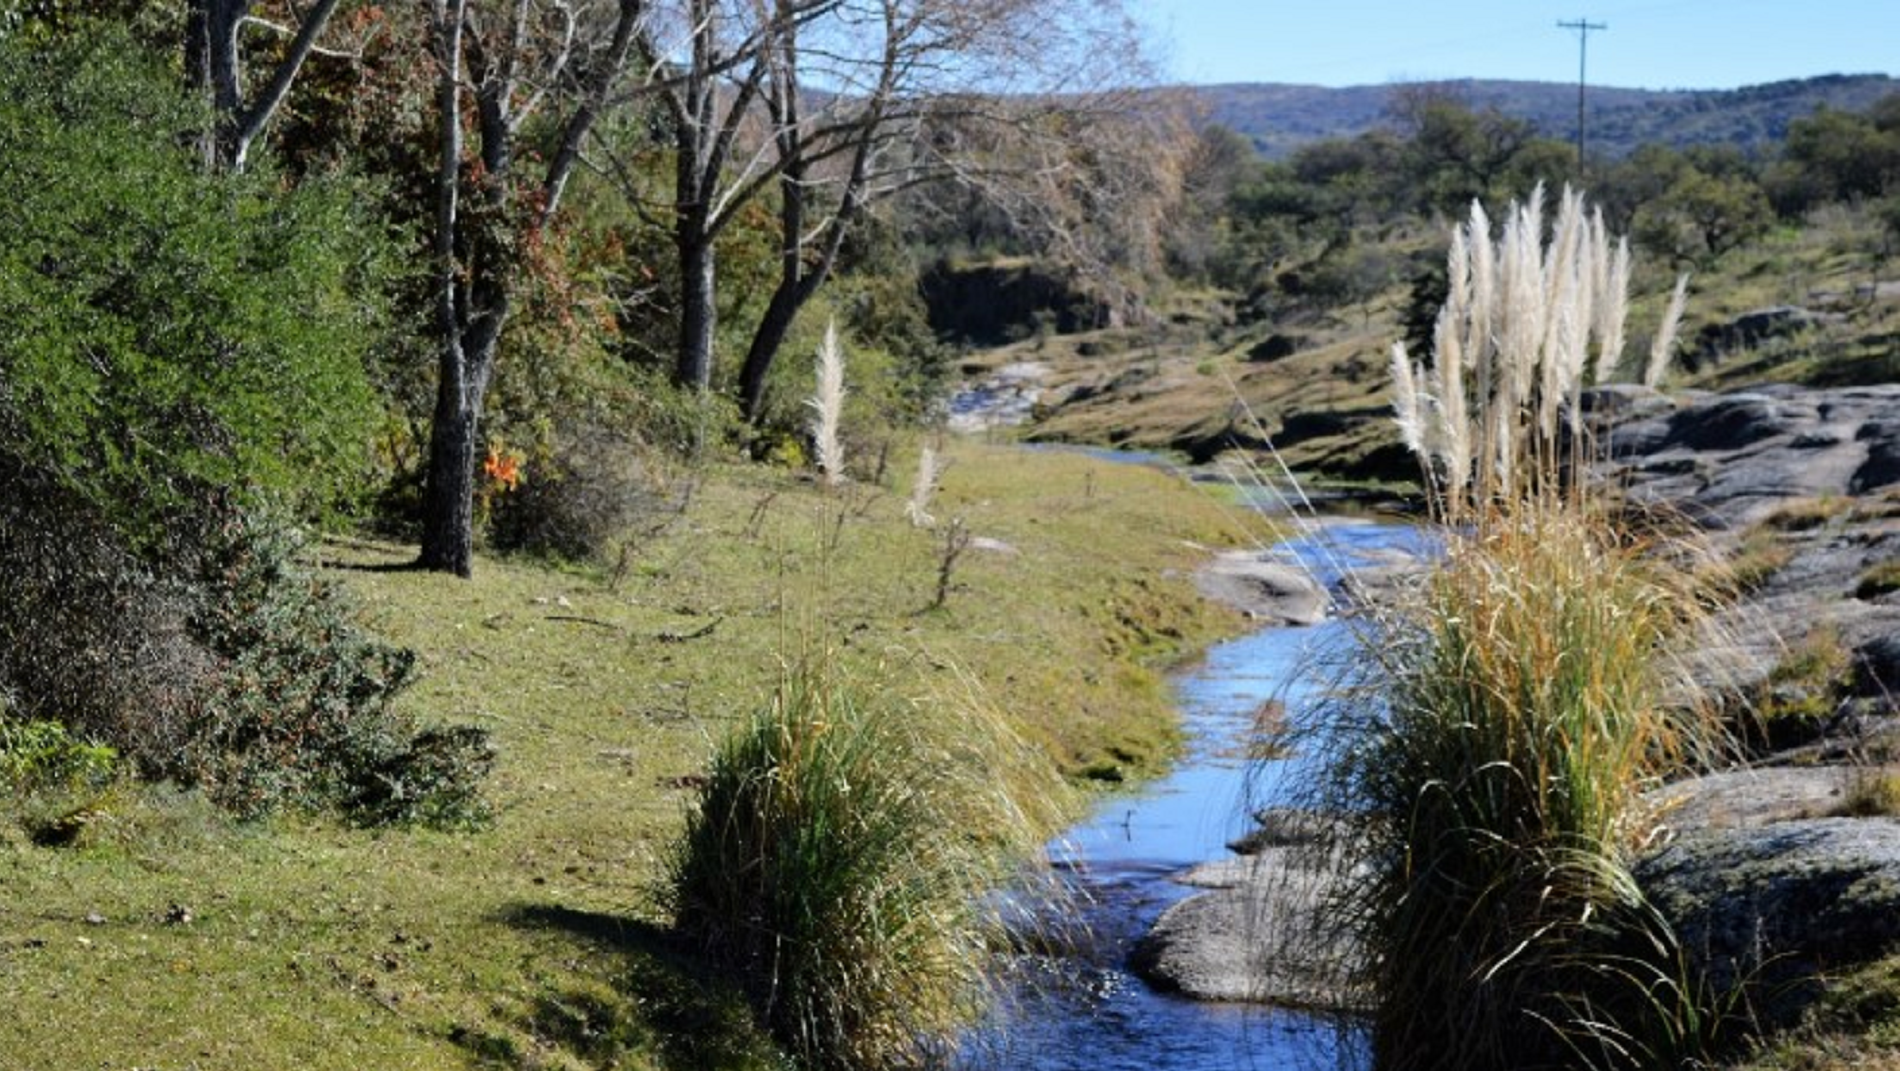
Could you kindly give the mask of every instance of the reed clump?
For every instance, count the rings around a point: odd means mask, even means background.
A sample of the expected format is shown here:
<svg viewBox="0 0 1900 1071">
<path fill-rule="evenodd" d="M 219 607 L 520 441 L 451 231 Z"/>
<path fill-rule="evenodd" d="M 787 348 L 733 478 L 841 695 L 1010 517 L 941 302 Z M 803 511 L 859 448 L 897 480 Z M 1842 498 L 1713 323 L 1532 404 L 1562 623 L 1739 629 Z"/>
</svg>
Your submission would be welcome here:
<svg viewBox="0 0 1900 1071">
<path fill-rule="evenodd" d="M 1429 365 L 1394 348 L 1397 416 L 1406 441 L 1426 464 L 1435 518 L 1447 533 L 1444 559 L 1414 598 L 1377 618 L 1362 699 L 1335 732 L 1329 807 L 1345 817 L 1345 912 L 1365 951 L 1357 973 L 1373 1000 L 1372 1047 L 1379 1068 L 1684 1067 L 1707 1046 L 1720 1020 L 1719 1005 L 1696 981 L 1664 920 L 1645 903 L 1628 865 L 1654 831 L 1642 791 L 1722 749 L 1721 731 L 1678 656 L 1705 638 L 1717 596 L 1696 586 L 1707 571 L 1684 566 L 1689 546 L 1672 535 L 1627 531 L 1582 476 L 1589 438 L 1579 418 L 1582 385 L 1611 375 L 1622 363 L 1629 254 L 1567 189 L 1546 243 L 1540 193 L 1511 209 L 1496 243 L 1482 208 L 1452 237 L 1450 287 Z"/>
<path fill-rule="evenodd" d="M 669 896 L 678 928 L 740 981 L 762 1022 L 802 1067 L 830 1070 L 916 1065 L 981 1009 L 987 961 L 1004 921 L 988 893 L 1033 859 L 1070 805 L 1052 763 L 1020 738 L 973 691 L 921 705 L 849 677 L 829 658 L 812 658 L 787 670 L 770 701 L 720 747 L 670 864 Z"/>
</svg>

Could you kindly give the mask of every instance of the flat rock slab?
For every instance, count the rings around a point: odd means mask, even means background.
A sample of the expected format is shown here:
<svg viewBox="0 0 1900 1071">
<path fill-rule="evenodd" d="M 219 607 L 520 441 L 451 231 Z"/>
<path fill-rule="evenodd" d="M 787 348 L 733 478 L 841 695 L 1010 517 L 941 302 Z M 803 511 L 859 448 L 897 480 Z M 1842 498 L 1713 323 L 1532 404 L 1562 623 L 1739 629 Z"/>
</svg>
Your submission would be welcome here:
<svg viewBox="0 0 1900 1071">
<path fill-rule="evenodd" d="M 1286 562 L 1264 557 L 1258 551 L 1233 551 L 1220 554 L 1196 573 L 1196 584 L 1203 595 L 1239 609 L 1257 621 L 1270 625 L 1310 625 L 1326 619 L 1331 605 L 1331 598 L 1324 588 L 1302 568 Z"/>
<path fill-rule="evenodd" d="M 1658 811 L 1665 827 L 1676 830 L 1698 831 L 1756 827 L 1772 823 L 1826 816 L 1841 804 L 1851 770 L 1836 766 L 1783 766 L 1719 772 L 1672 783 L 1649 794 L 1646 801 Z"/>
<path fill-rule="evenodd" d="M 1771 1022 L 1789 1022 L 1816 992 L 1811 980 L 1821 972 L 1871 960 L 1900 947 L 1900 823 L 1890 819 L 1827 818 L 1691 833 L 1638 864 L 1635 875 L 1648 896 L 1674 927 L 1683 945 L 1720 987 L 1745 980 L 1757 991 Z"/>
</svg>

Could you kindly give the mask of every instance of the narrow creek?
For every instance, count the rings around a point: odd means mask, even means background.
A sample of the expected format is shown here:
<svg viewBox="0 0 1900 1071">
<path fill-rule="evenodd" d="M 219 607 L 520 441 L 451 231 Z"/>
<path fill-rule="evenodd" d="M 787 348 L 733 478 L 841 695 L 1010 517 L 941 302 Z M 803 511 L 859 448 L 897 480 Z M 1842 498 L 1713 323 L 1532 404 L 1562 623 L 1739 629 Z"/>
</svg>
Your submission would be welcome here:
<svg viewBox="0 0 1900 1071">
<path fill-rule="evenodd" d="M 1167 907 L 1195 892 L 1170 879 L 1194 865 L 1228 855 L 1226 844 L 1246 831 L 1250 797 L 1250 774 L 1240 752 L 1255 712 L 1267 699 L 1279 699 L 1296 720 L 1321 686 L 1304 673 L 1318 651 L 1353 641 L 1350 627 L 1333 620 L 1305 628 L 1268 628 L 1213 648 L 1202 661 L 1173 682 L 1191 744 L 1170 774 L 1137 793 L 1108 799 L 1052 848 L 1076 890 L 1083 950 L 1063 957 L 1019 956 L 998 1013 L 964 1043 L 956 1064 L 970 1071 L 1007 1068 L 1040 1071 L 1227 1071 L 1234 1068 L 1365 1067 L 1361 1032 L 1349 1021 L 1258 1006 L 1203 1003 L 1157 992 L 1125 969 L 1129 949 Z M 1345 570 L 1374 562 L 1392 552 L 1417 553 L 1420 533 L 1408 526 L 1346 522 L 1279 544 L 1271 553 L 1303 564 L 1321 581 L 1336 588 Z M 1269 781 L 1299 779 L 1305 771 L 1297 753 L 1260 772 Z"/>
</svg>

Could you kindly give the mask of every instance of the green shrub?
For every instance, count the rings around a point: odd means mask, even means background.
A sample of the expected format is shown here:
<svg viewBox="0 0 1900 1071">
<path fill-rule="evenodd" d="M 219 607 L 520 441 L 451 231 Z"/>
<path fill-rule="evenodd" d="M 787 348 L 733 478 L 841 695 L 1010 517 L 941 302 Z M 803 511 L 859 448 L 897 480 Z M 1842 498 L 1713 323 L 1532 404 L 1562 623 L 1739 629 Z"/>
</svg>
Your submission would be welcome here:
<svg viewBox="0 0 1900 1071">
<path fill-rule="evenodd" d="M 414 655 L 378 640 L 356 624 L 341 591 L 294 562 L 298 538 L 286 528 L 239 515 L 230 519 L 201 566 L 202 591 L 188 627 L 220 665 L 197 722 L 167 775 L 204 788 L 215 801 L 241 814 L 261 813 L 286 805 L 337 809 L 371 824 L 403 820 L 453 825 L 479 821 L 487 814 L 478 789 L 494 758 L 484 731 L 468 727 L 420 729 L 392 710 L 392 701 L 413 677 Z"/>
<path fill-rule="evenodd" d="M 13 694 L 16 717 L 61 724 L 71 735 L 112 745 L 135 773 L 199 788 L 226 809 L 249 816 L 288 806 L 341 810 L 363 821 L 464 821 L 481 815 L 478 785 L 491 756 L 478 732 L 421 734 L 390 705 L 412 674 L 413 658 L 363 631 L 339 591 L 294 562 L 300 544 L 292 529 L 231 509 L 209 511 L 191 549 L 176 545 L 160 564 L 130 552 L 106 519 L 52 480 L 17 469 L 8 474 L 13 492 L 0 505 L 0 657 L 0 685 Z"/>
<path fill-rule="evenodd" d="M 368 433 L 378 410 L 364 362 L 382 334 L 394 245 L 345 183 L 312 181 L 288 190 L 267 174 L 211 175 L 200 168 L 185 143 L 202 118 L 178 95 L 173 79 L 120 33 L 103 29 L 41 45 L 0 38 L 0 253 L 0 451 L 58 479 L 128 534 L 144 537 L 209 496 L 322 507 L 355 487 L 367 458 Z"/>
<path fill-rule="evenodd" d="M 44 721 L 15 722 L 8 718 L 4 704 L 0 706 L 0 780 L 17 790 L 104 784 L 116 773 L 118 754 L 113 748 L 75 738 L 62 724 Z"/>
<path fill-rule="evenodd" d="M 0 562 L 0 684 L 17 698 L 23 716 L 114 747 L 138 774 L 188 784 L 243 815 L 285 806 L 335 807 L 367 820 L 458 820 L 480 811 L 475 786 L 487 762 L 486 742 L 472 731 L 420 736 L 388 704 L 411 674 L 410 655 L 377 642 L 356 626 L 334 591 L 294 564 L 291 528 L 261 517 L 320 512 L 359 490 L 378 407 L 364 365 L 384 333 L 394 243 L 345 182 L 309 179 L 293 187 L 261 168 L 248 175 L 208 174 L 186 147 L 205 117 L 178 95 L 174 78 L 122 32 L 102 26 L 33 43 L 0 35 L 0 339 Z"/>
<path fill-rule="evenodd" d="M 981 898 L 1042 844 L 1061 809 L 1048 757 L 1030 751 L 995 715 L 964 701 L 926 707 L 899 701 L 819 660 L 788 671 L 771 702 L 721 746 L 671 861 L 670 898 L 677 926 L 743 983 L 762 1022 L 806 1066 L 825 1069 L 886 1067 L 918 1058 L 920 1046 L 947 1038 L 980 1004 L 988 938 L 1000 923 Z"/>
</svg>

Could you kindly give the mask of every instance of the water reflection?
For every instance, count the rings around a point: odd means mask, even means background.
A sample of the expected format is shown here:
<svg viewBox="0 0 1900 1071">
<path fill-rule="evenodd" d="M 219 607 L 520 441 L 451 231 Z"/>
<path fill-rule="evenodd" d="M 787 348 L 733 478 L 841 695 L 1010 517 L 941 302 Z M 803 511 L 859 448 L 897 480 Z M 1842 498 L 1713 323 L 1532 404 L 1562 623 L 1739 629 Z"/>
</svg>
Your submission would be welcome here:
<svg viewBox="0 0 1900 1071">
<path fill-rule="evenodd" d="M 1349 1020 L 1258 1007 L 1199 1003 L 1155 992 L 1124 969 L 1131 946 L 1167 907 L 1194 892 L 1169 879 L 1188 867 L 1226 854 L 1225 845 L 1245 831 L 1249 784 L 1241 748 L 1263 701 L 1279 698 L 1294 716 L 1316 696 L 1314 675 L 1298 673 L 1352 640 L 1353 630 L 1337 621 L 1302 629 L 1270 629 L 1215 647 L 1200 666 L 1176 679 L 1176 691 L 1193 744 L 1176 770 L 1140 795 L 1109 799 L 1052 850 L 1060 865 L 1073 875 L 1087 937 L 1070 955 L 1017 955 L 1004 988 L 1009 995 L 988 1023 L 964 1041 L 954 1065 L 970 1070 L 1127 1071 L 1262 1068 L 1359 1068 L 1367 1065 L 1363 1033 Z M 1335 585 L 1345 570 L 1377 561 L 1393 550 L 1424 551 L 1415 528 L 1361 523 L 1341 525 L 1282 545 L 1275 552 L 1303 562 L 1322 580 Z M 1304 773 L 1300 754 L 1277 763 L 1269 776 L 1297 781 Z"/>
</svg>

